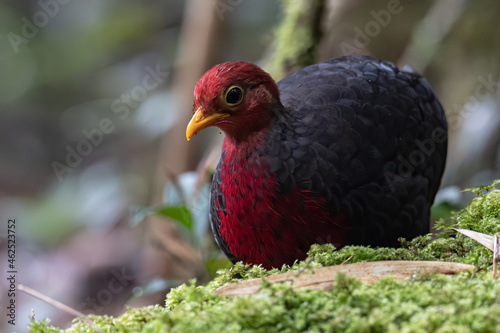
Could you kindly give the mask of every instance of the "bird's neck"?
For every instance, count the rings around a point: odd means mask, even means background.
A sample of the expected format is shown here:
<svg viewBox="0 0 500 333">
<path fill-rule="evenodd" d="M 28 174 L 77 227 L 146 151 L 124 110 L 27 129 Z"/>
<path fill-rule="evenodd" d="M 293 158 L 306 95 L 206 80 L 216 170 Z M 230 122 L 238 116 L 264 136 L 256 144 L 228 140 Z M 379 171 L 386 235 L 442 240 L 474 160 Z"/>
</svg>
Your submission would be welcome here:
<svg viewBox="0 0 500 333">
<path fill-rule="evenodd" d="M 253 132 L 247 135 L 244 140 L 236 140 L 234 137 L 226 135 L 223 146 L 223 150 L 228 154 L 232 156 L 233 160 L 237 160 L 246 159 L 252 155 L 255 152 L 256 148 L 262 144 L 270 127 L 266 127 L 258 131 Z"/>
</svg>

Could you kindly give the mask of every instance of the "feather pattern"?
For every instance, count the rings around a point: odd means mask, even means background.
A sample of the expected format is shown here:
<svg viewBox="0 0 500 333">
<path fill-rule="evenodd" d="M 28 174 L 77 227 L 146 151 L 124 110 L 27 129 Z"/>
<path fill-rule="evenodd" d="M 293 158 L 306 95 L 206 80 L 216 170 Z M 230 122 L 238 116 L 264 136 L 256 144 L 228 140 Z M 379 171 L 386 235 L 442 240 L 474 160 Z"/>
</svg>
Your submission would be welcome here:
<svg viewBox="0 0 500 333">
<path fill-rule="evenodd" d="M 429 232 L 430 207 L 439 186 L 445 163 L 447 150 L 447 125 L 444 111 L 427 81 L 417 74 L 400 71 L 392 63 L 363 56 L 349 56 L 330 60 L 307 67 L 292 74 L 277 83 L 281 104 L 272 109 L 270 126 L 250 136 L 248 140 L 236 146 L 225 141 L 222 155 L 214 176 L 211 192 L 211 225 L 218 244 L 232 262 L 239 260 L 249 263 L 262 264 L 267 268 L 290 264 L 297 259 L 303 259 L 312 244 L 329 242 L 339 247 L 347 245 L 397 246 L 399 237 L 411 238 Z"/>
</svg>

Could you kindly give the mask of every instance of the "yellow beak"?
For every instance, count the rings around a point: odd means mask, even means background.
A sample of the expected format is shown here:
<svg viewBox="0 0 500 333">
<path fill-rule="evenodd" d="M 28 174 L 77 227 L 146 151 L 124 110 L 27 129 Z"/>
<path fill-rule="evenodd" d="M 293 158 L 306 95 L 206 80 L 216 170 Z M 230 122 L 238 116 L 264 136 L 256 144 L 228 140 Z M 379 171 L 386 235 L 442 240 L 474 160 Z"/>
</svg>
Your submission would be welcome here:
<svg viewBox="0 0 500 333">
<path fill-rule="evenodd" d="M 229 117 L 231 115 L 224 113 L 215 113 L 206 117 L 204 117 L 203 113 L 201 108 L 196 110 L 196 111 L 188 125 L 186 131 L 186 137 L 188 141 L 197 133 L 203 129 L 211 125 L 220 119 Z"/>
</svg>

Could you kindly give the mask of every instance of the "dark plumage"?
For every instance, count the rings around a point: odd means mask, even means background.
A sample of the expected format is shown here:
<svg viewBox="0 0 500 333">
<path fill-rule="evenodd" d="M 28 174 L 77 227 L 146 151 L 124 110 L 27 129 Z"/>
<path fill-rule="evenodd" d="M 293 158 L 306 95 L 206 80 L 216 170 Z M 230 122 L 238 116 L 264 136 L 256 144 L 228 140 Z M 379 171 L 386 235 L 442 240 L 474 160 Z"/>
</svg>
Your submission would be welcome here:
<svg viewBox="0 0 500 333">
<path fill-rule="evenodd" d="M 414 73 L 400 71 L 392 63 L 362 56 L 347 56 L 312 65 L 289 75 L 275 85 L 271 78 L 257 66 L 240 62 L 232 62 L 219 65 L 208 71 L 196 86 L 194 107 L 203 124 L 199 125 L 196 114 L 188 127 L 188 136 L 209 125 L 219 126 L 226 134 L 222 156 L 215 173 L 211 193 L 211 223 L 217 243 L 233 262 L 240 260 L 270 268 L 292 263 L 297 259 L 303 259 L 311 244 L 329 242 L 339 247 L 349 244 L 379 246 L 398 246 L 398 237 L 412 238 L 429 232 L 429 211 L 440 182 L 445 163 L 447 148 L 447 126 L 443 109 L 426 80 Z M 233 103 L 240 88 L 243 96 L 237 104 L 227 103 L 228 89 L 235 86 L 230 97 Z"/>
</svg>

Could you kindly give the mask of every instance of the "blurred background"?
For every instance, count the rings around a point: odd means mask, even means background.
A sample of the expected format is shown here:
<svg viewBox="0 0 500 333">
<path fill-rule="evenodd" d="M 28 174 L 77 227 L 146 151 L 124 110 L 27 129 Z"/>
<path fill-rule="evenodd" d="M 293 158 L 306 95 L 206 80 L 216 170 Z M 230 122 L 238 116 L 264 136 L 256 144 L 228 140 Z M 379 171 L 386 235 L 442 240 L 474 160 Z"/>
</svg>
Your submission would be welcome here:
<svg viewBox="0 0 500 333">
<path fill-rule="evenodd" d="M 216 129 L 203 131 L 187 144 L 184 131 L 191 116 L 193 89 L 198 79 L 208 68 L 223 61 L 238 60 L 258 63 L 278 80 L 287 73 L 317 61 L 349 54 L 367 54 L 413 68 L 424 75 L 434 87 L 446 111 L 449 123 L 449 158 L 437 202 L 457 210 L 471 199 L 459 189 L 488 184 L 500 174 L 500 27 L 498 20 L 500 1 L 442 0 L 438 1 L 356 0 L 275 1 L 263 0 L 145 0 L 137 1 L 1 0 L 0 5 L 0 224 L 1 263 L 0 330 L 24 332 L 33 308 L 36 320 L 50 317 L 54 326 L 67 327 L 74 318 L 60 309 L 16 290 L 16 327 L 6 323 L 7 289 L 7 220 L 16 219 L 16 280 L 81 312 L 116 315 L 124 311 L 124 305 L 163 304 L 168 289 L 195 277 L 202 283 L 212 277 L 218 268 L 230 265 L 214 244 L 208 222 L 208 187 L 224 136 Z M 446 209 L 434 212 L 446 215 Z"/>
</svg>

